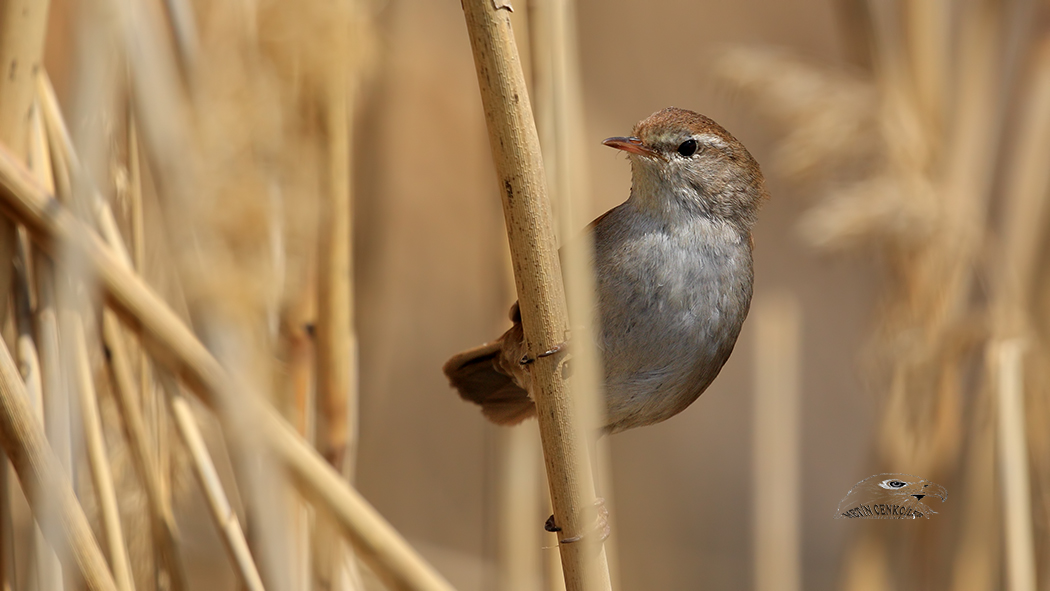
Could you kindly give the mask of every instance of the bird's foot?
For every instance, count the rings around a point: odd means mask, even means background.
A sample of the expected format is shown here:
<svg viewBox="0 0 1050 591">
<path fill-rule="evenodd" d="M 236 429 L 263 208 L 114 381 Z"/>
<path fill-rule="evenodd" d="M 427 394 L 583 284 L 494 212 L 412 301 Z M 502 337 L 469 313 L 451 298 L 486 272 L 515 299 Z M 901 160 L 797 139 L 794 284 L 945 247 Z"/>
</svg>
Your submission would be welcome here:
<svg viewBox="0 0 1050 591">
<path fill-rule="evenodd" d="M 555 345 L 550 349 L 538 354 L 534 358 L 527 353 L 519 360 L 519 365 L 526 366 L 532 364 L 538 359 L 558 354 L 559 353 L 566 352 L 568 348 L 568 341 L 564 341 Z"/>
<path fill-rule="evenodd" d="M 611 527 L 609 523 L 609 512 L 605 504 L 605 498 L 597 497 L 594 502 L 597 513 L 595 522 L 592 531 L 599 535 L 599 542 L 604 542 L 611 534 Z M 545 522 L 544 529 L 549 532 L 556 533 L 562 531 L 562 528 L 558 527 L 555 522 L 554 515 L 551 515 Z M 558 540 L 564 544 L 580 542 L 587 533 Z"/>
</svg>

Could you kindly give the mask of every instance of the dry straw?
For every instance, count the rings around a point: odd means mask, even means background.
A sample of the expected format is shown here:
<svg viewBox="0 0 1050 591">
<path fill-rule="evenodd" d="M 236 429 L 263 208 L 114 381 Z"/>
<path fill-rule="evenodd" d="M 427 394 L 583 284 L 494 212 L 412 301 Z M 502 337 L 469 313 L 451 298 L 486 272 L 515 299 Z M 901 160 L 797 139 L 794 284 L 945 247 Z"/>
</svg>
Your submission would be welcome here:
<svg viewBox="0 0 1050 591">
<path fill-rule="evenodd" d="M 264 360 L 280 348 L 279 314 L 289 285 L 300 286 L 311 265 L 316 208 L 298 197 L 316 195 L 321 176 L 329 193 L 321 273 L 332 280 L 318 290 L 324 297 L 319 318 L 303 317 L 305 323 L 321 322 L 319 373 L 322 406 L 333 413 L 323 448 L 329 459 L 353 472 L 354 384 L 349 200 L 353 89 L 361 69 L 357 44 L 367 28 L 354 21 L 350 43 L 344 37 L 361 7 L 348 1 L 334 10 L 323 2 L 307 5 L 309 16 L 289 18 L 275 2 L 255 6 L 167 4 L 167 15 L 154 2 L 109 4 L 105 19 L 91 18 L 90 40 L 113 32 L 127 50 L 130 80 L 95 81 L 85 96 L 107 114 L 117 112 L 113 155 L 99 148 L 111 141 L 95 129 L 84 161 L 108 160 L 120 174 L 92 179 L 76 153 L 49 83 L 41 76 L 38 92 L 48 134 L 37 143 L 55 157 L 55 168 L 34 181 L 16 156 L 0 149 L 0 174 L 6 212 L 29 224 L 34 242 L 47 255 L 77 253 L 87 282 L 98 281 L 109 309 L 100 314 L 100 333 L 107 345 L 115 397 L 134 468 L 146 493 L 157 570 L 147 576 L 176 590 L 184 586 L 172 511 L 173 498 L 164 406 L 158 404 L 150 365 L 131 337 L 137 335 L 155 360 L 180 377 L 215 408 L 239 408 L 246 422 L 228 422 L 224 434 L 237 448 L 244 423 L 255 427 L 310 502 L 353 543 L 359 555 L 391 588 L 446 590 L 451 588 L 266 402 L 257 390 L 230 372 L 142 278 L 148 258 L 166 250 L 158 218 L 177 245 L 157 269 L 181 309 L 207 314 L 233 329 L 231 343 L 266 343 L 250 354 Z M 79 384 L 106 536 L 120 589 L 155 585 L 153 579 L 131 580 L 120 521 L 115 481 L 105 470 L 124 441 L 113 442 L 93 392 L 100 386 L 87 363 L 89 352 L 81 321 L 68 321 L 69 330 L 59 332 L 54 312 L 54 271 L 45 256 L 31 256 L 27 247 L 22 268 L 37 275 L 40 287 L 35 306 L 47 420 L 56 458 L 25 404 L 17 374 L 5 372 L 5 443 L 26 489 L 56 491 L 63 504 L 53 511 L 43 509 L 46 498 L 29 498 L 40 522 L 65 524 L 67 539 L 44 529 L 71 571 L 80 570 L 92 589 L 116 588 L 65 473 L 72 465 L 68 432 L 52 428 L 68 410 L 60 396 L 66 376 L 57 364 L 61 339 L 72 339 L 79 362 Z M 272 539 L 250 548 L 239 527 L 193 416 L 173 390 L 172 410 L 232 555 L 246 585 L 257 590 L 263 583 L 255 559 L 273 555 Z M 247 482 L 257 532 L 267 529 L 264 494 Z M 339 553 L 332 568 L 339 573 L 353 572 L 353 560 Z M 171 23 L 177 50 L 165 46 L 164 22 Z M 269 576 L 279 579 L 287 564 L 267 564 Z M 316 126 L 310 109 L 324 111 L 325 126 Z M 335 39 L 344 62 L 329 60 Z M 131 105 L 131 117 L 124 106 L 106 104 L 113 96 Z M 254 340 L 258 326 L 269 326 L 268 338 Z M 243 220 L 268 230 L 263 240 Z M 216 295 L 231 286 L 235 297 L 224 301 Z M 206 269 L 194 265 L 202 253 L 209 258 Z M 195 57 L 205 49 L 214 59 L 200 61 Z M 322 152 L 329 156 L 326 164 L 311 158 Z M 297 203 L 294 210 L 283 207 L 284 198 Z M 162 215 L 145 211 L 160 203 Z M 191 226 L 196 240 L 184 240 Z"/>
<path fill-rule="evenodd" d="M 876 470 L 908 471 L 958 487 L 959 511 L 922 525 L 919 531 L 863 529 L 862 538 L 846 553 L 844 589 L 935 588 L 982 591 L 998 586 L 1004 548 L 997 530 L 1005 524 L 994 511 L 996 468 L 993 369 L 982 352 L 987 344 L 1025 337 L 1034 362 L 1025 364 L 1023 384 L 1045 384 L 1047 347 L 1045 258 L 1041 253 L 1050 237 L 1047 212 L 1050 148 L 1046 42 L 1031 35 L 1030 26 L 1041 9 L 1036 3 L 999 4 L 982 0 L 959 4 L 922 0 L 868 4 L 866 37 L 872 39 L 873 72 L 845 72 L 766 49 L 739 49 L 721 60 L 720 75 L 746 90 L 789 131 L 778 149 L 778 169 L 821 198 L 802 219 L 802 236 L 820 248 L 874 251 L 886 267 L 885 286 L 868 357 L 870 374 L 881 394 L 882 410 L 878 425 Z M 1050 471 L 1046 462 L 1048 405 L 1045 388 L 1029 386 L 1023 394 L 1028 441 L 998 463 L 1032 466 L 1031 498 L 1045 500 L 1031 515 L 1049 515 Z M 1050 539 L 1042 536 L 1031 551 L 1014 544 L 1006 551 L 1007 563 L 1015 564 L 1017 552 L 1046 555 Z M 915 537 L 919 554 L 903 555 L 904 541 Z M 936 534 L 950 546 L 948 553 L 925 541 Z"/>
</svg>

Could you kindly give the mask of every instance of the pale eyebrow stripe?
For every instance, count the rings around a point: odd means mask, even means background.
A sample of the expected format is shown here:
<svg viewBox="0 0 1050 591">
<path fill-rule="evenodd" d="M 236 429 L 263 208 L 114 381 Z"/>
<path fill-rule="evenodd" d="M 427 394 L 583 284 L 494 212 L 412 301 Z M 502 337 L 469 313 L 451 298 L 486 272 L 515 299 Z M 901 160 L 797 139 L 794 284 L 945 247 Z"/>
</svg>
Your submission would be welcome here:
<svg viewBox="0 0 1050 591">
<path fill-rule="evenodd" d="M 721 138 L 715 135 L 705 133 L 694 136 L 699 142 L 708 145 L 718 148 L 723 148 L 727 147 L 726 142 Z"/>
</svg>

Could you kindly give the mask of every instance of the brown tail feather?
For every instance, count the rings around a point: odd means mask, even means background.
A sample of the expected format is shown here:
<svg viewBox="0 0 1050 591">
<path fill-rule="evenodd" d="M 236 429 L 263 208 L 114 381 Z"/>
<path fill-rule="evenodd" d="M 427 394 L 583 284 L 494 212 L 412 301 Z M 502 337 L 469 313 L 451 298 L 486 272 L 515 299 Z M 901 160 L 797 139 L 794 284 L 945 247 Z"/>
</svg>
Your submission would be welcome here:
<svg viewBox="0 0 1050 591">
<path fill-rule="evenodd" d="M 535 414 L 535 407 L 526 390 L 518 386 L 511 377 L 500 371 L 499 362 L 503 344 L 498 340 L 455 355 L 444 365 L 443 370 L 453 387 L 457 389 L 462 398 L 480 405 L 483 413 L 487 418 L 497 424 L 510 425 L 516 424 Z"/>
</svg>

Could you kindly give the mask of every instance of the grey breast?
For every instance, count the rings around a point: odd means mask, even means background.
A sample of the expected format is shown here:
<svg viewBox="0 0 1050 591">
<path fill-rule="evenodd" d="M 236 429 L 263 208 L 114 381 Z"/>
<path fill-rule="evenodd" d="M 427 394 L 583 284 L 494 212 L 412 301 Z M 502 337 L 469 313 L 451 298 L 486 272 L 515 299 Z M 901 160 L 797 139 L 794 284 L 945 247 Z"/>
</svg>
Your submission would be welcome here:
<svg viewBox="0 0 1050 591">
<path fill-rule="evenodd" d="M 596 229 L 596 265 L 599 271 L 599 313 L 602 325 L 600 344 L 605 364 L 609 430 L 613 432 L 666 420 L 693 402 L 713 380 L 732 351 L 751 298 L 751 254 L 749 241 L 734 228 L 700 217 L 678 220 L 670 225 L 646 216 L 626 216 L 630 201 L 613 210 Z"/>
</svg>

